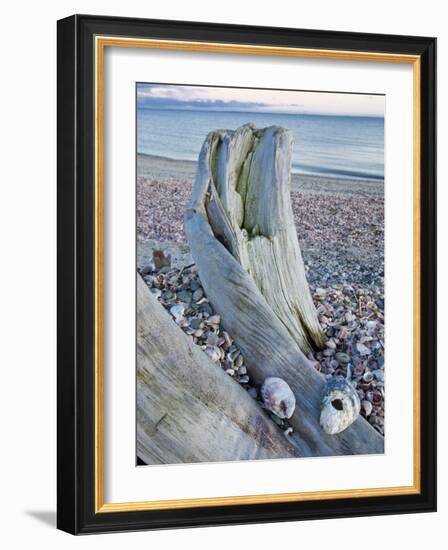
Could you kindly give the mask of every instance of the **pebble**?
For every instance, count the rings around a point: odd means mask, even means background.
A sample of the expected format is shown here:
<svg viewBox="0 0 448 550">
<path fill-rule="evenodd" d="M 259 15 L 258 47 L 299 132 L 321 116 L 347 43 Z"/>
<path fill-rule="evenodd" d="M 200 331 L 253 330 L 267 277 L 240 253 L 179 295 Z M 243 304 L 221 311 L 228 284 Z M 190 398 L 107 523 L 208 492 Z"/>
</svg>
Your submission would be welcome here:
<svg viewBox="0 0 448 550">
<path fill-rule="evenodd" d="M 192 297 L 193 301 L 197 302 L 198 301 L 203 297 L 204 293 L 202 289 L 203 288 L 197 288 L 193 293 Z"/>
<path fill-rule="evenodd" d="M 341 365 L 345 365 L 349 363 L 350 361 L 350 357 L 347 353 L 341 352 L 337 353 L 336 352 L 335 358 L 337 362 Z"/>
<path fill-rule="evenodd" d="M 209 315 L 213 313 L 213 310 L 209 303 L 202 303 L 200 307 L 200 311 L 205 313 L 209 314 Z"/>
<path fill-rule="evenodd" d="M 162 292 L 159 289 L 155 288 L 153 289 L 151 289 L 152 294 L 157 298 L 161 296 Z"/>
<path fill-rule="evenodd" d="M 378 369 L 374 371 L 373 374 L 376 380 L 381 381 L 379 382 L 384 382 L 384 371 L 380 369 Z"/>
<path fill-rule="evenodd" d="M 362 356 L 369 355 L 371 354 L 371 350 L 363 344 L 361 343 L 357 343 L 356 346 L 358 353 Z"/>
<path fill-rule="evenodd" d="M 191 302 L 192 298 L 192 293 L 185 290 L 181 290 L 180 292 L 177 292 L 177 298 L 182 301 L 185 302 Z"/>
<path fill-rule="evenodd" d="M 198 318 L 192 318 L 190 322 L 190 326 L 195 329 L 199 329 L 203 323 L 203 320 Z"/>
<path fill-rule="evenodd" d="M 219 325 L 221 321 L 221 319 L 220 315 L 212 315 L 207 319 L 207 323 L 209 323 Z"/>
<path fill-rule="evenodd" d="M 182 317 L 185 311 L 185 306 L 180 304 L 175 304 L 177 305 L 173 305 L 170 309 L 170 313 L 177 319 Z"/>
</svg>

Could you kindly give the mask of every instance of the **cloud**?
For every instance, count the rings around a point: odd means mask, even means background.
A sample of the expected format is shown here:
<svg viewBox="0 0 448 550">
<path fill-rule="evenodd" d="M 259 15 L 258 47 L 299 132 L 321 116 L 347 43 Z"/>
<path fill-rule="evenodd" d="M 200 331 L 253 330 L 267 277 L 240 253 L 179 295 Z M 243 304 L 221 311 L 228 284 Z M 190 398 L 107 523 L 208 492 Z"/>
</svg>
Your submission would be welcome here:
<svg viewBox="0 0 448 550">
<path fill-rule="evenodd" d="M 243 111 L 324 114 L 345 115 L 384 116 L 384 96 L 319 92 L 233 88 L 198 86 L 159 85 L 139 83 L 137 89 L 137 99 L 139 107 L 166 109 L 182 109 Z"/>
</svg>

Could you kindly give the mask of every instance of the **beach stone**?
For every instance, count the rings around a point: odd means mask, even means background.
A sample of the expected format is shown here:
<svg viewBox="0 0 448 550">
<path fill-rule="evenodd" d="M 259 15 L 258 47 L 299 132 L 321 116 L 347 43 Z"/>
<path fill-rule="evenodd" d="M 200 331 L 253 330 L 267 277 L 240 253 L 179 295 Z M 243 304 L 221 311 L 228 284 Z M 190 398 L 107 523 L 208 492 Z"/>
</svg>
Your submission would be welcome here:
<svg viewBox="0 0 448 550">
<path fill-rule="evenodd" d="M 342 352 L 338 352 L 337 354 L 336 352 L 335 358 L 338 362 L 341 365 L 345 365 L 349 363 L 350 361 L 350 356 L 346 353 Z"/>
<path fill-rule="evenodd" d="M 193 293 L 192 297 L 193 301 L 197 302 L 198 301 L 204 296 L 204 292 L 203 292 L 202 288 L 197 288 Z M 192 286 L 191 284 L 190 286 Z"/>
<path fill-rule="evenodd" d="M 361 406 L 362 408 L 365 412 L 366 416 L 370 416 L 371 413 L 373 409 L 373 406 L 371 402 L 366 400 L 364 400 L 361 402 Z"/>
<path fill-rule="evenodd" d="M 170 311 L 171 315 L 177 319 L 182 317 L 184 314 L 185 310 L 185 306 L 181 304 L 177 304 L 173 306 L 172 306 L 169 311 Z"/>
<path fill-rule="evenodd" d="M 191 318 L 190 325 L 191 327 L 196 330 L 199 329 L 202 322 L 202 320 L 198 318 L 193 318 L 192 320 Z"/>
<path fill-rule="evenodd" d="M 187 303 L 191 301 L 192 297 L 192 293 L 188 291 L 185 290 L 181 290 L 183 291 L 177 292 L 177 298 L 182 301 Z"/>
<path fill-rule="evenodd" d="M 213 313 L 213 310 L 211 306 L 206 302 L 202 304 L 201 303 L 200 310 L 201 312 L 206 313 L 210 315 Z"/>
<path fill-rule="evenodd" d="M 373 374 L 376 380 L 381 381 L 379 382 L 384 382 L 384 371 L 380 369 L 373 371 Z"/>
<path fill-rule="evenodd" d="M 364 344 L 358 343 L 356 346 L 358 353 L 362 356 L 370 355 L 371 354 L 371 350 L 366 346 Z"/>
<path fill-rule="evenodd" d="M 173 292 L 168 290 L 169 291 L 164 291 L 162 294 L 163 299 L 168 300 L 172 299 L 173 297 Z"/>
</svg>

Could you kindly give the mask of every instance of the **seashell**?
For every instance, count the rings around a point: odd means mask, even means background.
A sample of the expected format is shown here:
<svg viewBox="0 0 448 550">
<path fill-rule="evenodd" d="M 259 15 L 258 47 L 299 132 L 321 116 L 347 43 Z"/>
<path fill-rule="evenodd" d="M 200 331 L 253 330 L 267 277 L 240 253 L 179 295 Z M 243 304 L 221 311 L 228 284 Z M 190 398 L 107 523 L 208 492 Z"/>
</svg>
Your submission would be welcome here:
<svg viewBox="0 0 448 550">
<path fill-rule="evenodd" d="M 214 324 L 219 325 L 221 321 L 221 319 L 220 315 L 215 314 L 217 315 L 213 315 L 208 318 L 207 321 L 208 324 Z"/>
<path fill-rule="evenodd" d="M 219 338 L 215 333 L 211 332 L 212 333 L 209 333 L 207 337 L 206 344 L 211 347 L 214 346 L 218 346 Z"/>
<path fill-rule="evenodd" d="M 371 350 L 368 347 L 361 343 L 357 343 L 356 346 L 358 353 L 362 356 L 370 355 L 371 354 Z"/>
<path fill-rule="evenodd" d="M 170 312 L 173 317 L 177 320 L 177 319 L 181 319 L 183 317 L 185 310 L 185 306 L 180 304 L 176 304 L 170 308 Z"/>
<path fill-rule="evenodd" d="M 289 385 L 282 379 L 275 377 L 268 377 L 263 384 L 260 391 L 265 408 L 273 413 L 280 418 L 290 418 L 294 412 L 296 403 L 295 397 Z"/>
<path fill-rule="evenodd" d="M 232 340 L 229 335 L 226 331 L 223 331 L 222 334 L 225 341 L 224 343 L 226 348 L 230 348 L 230 347 L 232 344 Z"/>
<path fill-rule="evenodd" d="M 317 288 L 313 296 L 315 300 L 321 301 L 325 299 L 327 294 L 327 292 L 325 289 L 321 288 Z"/>
<path fill-rule="evenodd" d="M 364 409 L 366 416 L 370 416 L 370 415 L 372 412 L 373 407 L 371 402 L 366 400 L 363 400 L 361 403 L 363 409 Z"/>
<path fill-rule="evenodd" d="M 329 339 L 326 343 L 326 347 L 332 350 L 335 350 L 336 348 L 336 344 L 334 340 L 333 339 Z"/>
<path fill-rule="evenodd" d="M 238 357 L 239 357 L 240 353 L 240 351 L 239 350 L 235 348 L 235 349 L 230 348 L 229 352 L 229 356 L 232 361 L 235 362 Z"/>
<path fill-rule="evenodd" d="M 357 418 L 360 412 L 360 400 L 358 394 L 351 384 L 344 377 L 338 376 L 327 381 L 322 399 L 321 406 L 320 425 L 327 434 L 333 435 L 341 432 L 351 425 Z"/>
<path fill-rule="evenodd" d="M 379 369 L 377 370 L 375 370 L 373 374 L 374 374 L 375 379 L 381 382 L 384 382 L 384 371 L 383 371 Z"/>
<path fill-rule="evenodd" d="M 218 347 L 214 346 L 210 347 L 207 346 L 205 349 L 205 353 L 210 357 L 213 362 L 218 362 L 221 358 L 221 351 Z"/>
<path fill-rule="evenodd" d="M 372 372 L 370 371 L 366 371 L 363 376 L 363 381 L 367 383 L 368 383 L 372 381 L 374 376 Z"/>
<path fill-rule="evenodd" d="M 152 290 L 151 288 L 151 293 L 157 298 L 158 298 L 162 295 L 162 291 L 160 289 L 154 288 Z"/>
</svg>

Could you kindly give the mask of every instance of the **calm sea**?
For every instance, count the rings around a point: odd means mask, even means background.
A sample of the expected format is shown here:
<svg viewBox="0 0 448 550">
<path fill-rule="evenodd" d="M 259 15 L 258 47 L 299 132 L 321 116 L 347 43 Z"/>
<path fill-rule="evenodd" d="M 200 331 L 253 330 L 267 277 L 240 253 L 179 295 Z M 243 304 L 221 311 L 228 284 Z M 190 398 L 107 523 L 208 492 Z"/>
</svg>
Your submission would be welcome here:
<svg viewBox="0 0 448 550">
<path fill-rule="evenodd" d="M 137 112 L 137 126 L 138 152 L 181 160 L 197 160 L 201 146 L 208 132 L 217 128 L 234 129 L 251 121 L 258 127 L 278 125 L 292 129 L 294 136 L 294 145 L 292 159 L 292 172 L 297 173 L 337 177 L 380 179 L 384 178 L 384 122 L 383 118 L 304 115 L 270 113 L 167 110 L 160 110 L 139 108 Z"/>
</svg>

